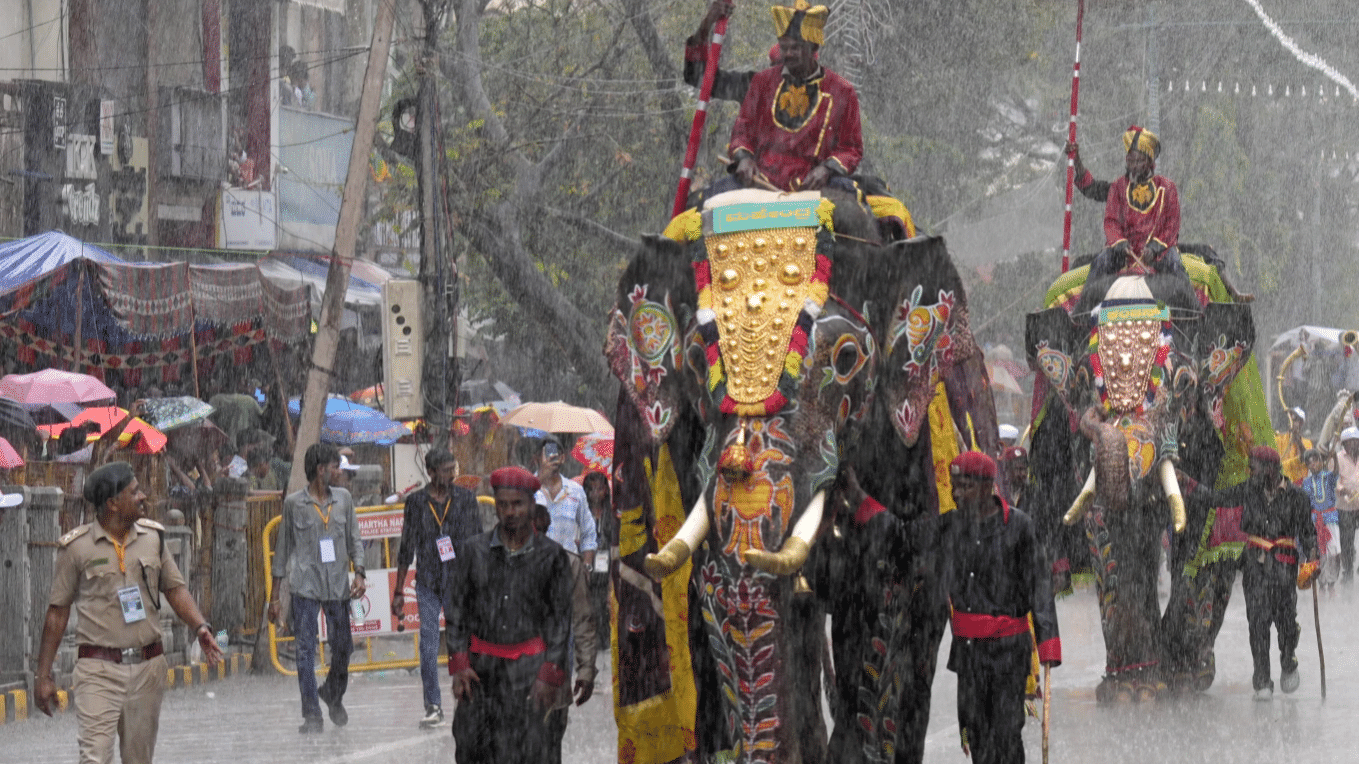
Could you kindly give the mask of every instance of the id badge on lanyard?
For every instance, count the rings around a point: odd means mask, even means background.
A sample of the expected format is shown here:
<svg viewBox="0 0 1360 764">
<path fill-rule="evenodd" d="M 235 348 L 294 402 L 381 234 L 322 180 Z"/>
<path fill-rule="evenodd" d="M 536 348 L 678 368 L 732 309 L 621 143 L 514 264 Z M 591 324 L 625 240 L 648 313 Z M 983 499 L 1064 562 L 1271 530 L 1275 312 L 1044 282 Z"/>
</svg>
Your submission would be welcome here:
<svg viewBox="0 0 1360 764">
<path fill-rule="evenodd" d="M 146 620 L 146 612 L 140 588 L 134 585 L 119 589 L 118 594 L 125 623 L 130 624 Z"/>
<path fill-rule="evenodd" d="M 441 561 L 446 562 L 454 559 L 456 556 L 452 540 L 448 535 L 437 537 L 436 542 L 437 550 Z"/>
</svg>

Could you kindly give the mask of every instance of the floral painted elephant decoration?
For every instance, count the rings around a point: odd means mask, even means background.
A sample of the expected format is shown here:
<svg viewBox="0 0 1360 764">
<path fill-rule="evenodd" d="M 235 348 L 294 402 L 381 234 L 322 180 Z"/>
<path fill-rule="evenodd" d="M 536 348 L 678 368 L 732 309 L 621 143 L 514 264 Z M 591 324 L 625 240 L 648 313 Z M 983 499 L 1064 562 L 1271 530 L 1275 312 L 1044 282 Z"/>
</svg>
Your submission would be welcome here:
<svg viewBox="0 0 1360 764">
<path fill-rule="evenodd" d="M 1194 556 L 1206 521 L 1202 513 L 1187 515 L 1176 470 L 1213 484 L 1226 453 L 1220 440 L 1228 430 L 1223 409 L 1228 389 L 1247 364 L 1255 338 L 1251 314 L 1245 305 L 1199 302 L 1181 276 L 1157 274 L 1121 277 L 1085 285 L 1097 293 L 1083 296 L 1080 304 L 1096 306 L 1087 314 L 1071 314 L 1059 307 L 1028 316 L 1026 346 L 1031 366 L 1042 374 L 1051 391 L 1035 435 L 1034 452 L 1070 453 L 1072 462 L 1091 464 L 1083 486 L 1065 495 L 1072 500 L 1061 521 L 1070 524 L 1084 521 L 1097 585 L 1107 657 L 1106 674 L 1096 692 L 1099 700 L 1149 700 L 1168 688 L 1167 679 L 1197 671 L 1187 645 L 1205 646 L 1212 656 L 1212 635 L 1203 619 L 1182 613 L 1198 584 L 1176 567 L 1172 600 L 1165 615 L 1159 611 L 1157 585 L 1162 533 L 1172 529 L 1174 566 Z M 1033 465 L 1034 472 L 1065 470 L 1071 462 Z M 1050 475 L 1038 475 L 1039 482 L 1052 486 L 1064 482 Z M 1055 450 L 1049 439 L 1071 439 Z"/>
<path fill-rule="evenodd" d="M 718 196 L 673 220 L 666 236 L 649 238 L 621 279 L 605 353 L 623 385 L 616 421 L 615 505 L 620 521 L 614 577 L 615 692 L 621 761 L 670 761 L 684 757 L 751 762 L 815 762 L 846 759 L 831 749 L 821 710 L 823 671 L 830 671 L 824 629 L 828 605 L 808 584 L 835 588 L 835 575 L 853 576 L 829 538 L 868 533 L 837 500 L 837 477 L 857 459 L 892 460 L 907 486 L 865 478 L 892 514 L 892 570 L 875 582 L 874 598 L 898 591 L 882 636 L 877 673 L 896 678 L 884 713 L 870 719 L 838 701 L 837 729 L 854 722 L 859 732 L 841 732 L 855 759 L 890 760 L 895 747 L 918 750 L 925 723 L 892 714 L 901 705 L 928 709 L 929 677 L 924 698 L 902 703 L 921 686 L 913 673 L 932 673 L 946 609 L 934 591 L 912 598 L 914 522 L 929 531 L 938 517 L 931 433 L 945 427 L 949 454 L 956 453 L 955 426 L 961 420 L 995 433 L 990 397 L 973 399 L 962 387 L 954 396 L 977 410 L 929 421 L 945 396 L 938 389 L 981 360 L 967 327 L 963 290 L 938 238 L 881 246 L 873 219 L 849 196 L 741 191 Z M 847 651 L 875 647 L 833 645 L 843 680 L 866 673 Z M 839 582 L 846 597 L 867 585 L 859 576 Z"/>
</svg>

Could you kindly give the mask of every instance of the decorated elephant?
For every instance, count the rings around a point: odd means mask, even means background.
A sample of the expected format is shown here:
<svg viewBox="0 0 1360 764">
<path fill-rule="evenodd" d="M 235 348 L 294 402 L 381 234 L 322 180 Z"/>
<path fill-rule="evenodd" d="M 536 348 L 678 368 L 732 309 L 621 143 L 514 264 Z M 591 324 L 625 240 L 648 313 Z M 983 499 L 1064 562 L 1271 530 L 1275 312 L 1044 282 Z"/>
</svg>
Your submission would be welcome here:
<svg viewBox="0 0 1360 764">
<path fill-rule="evenodd" d="M 1213 677 L 1212 641 L 1221 623 L 1241 547 L 1214 537 L 1221 524 L 1213 508 L 1193 506 L 1188 517 L 1176 470 L 1210 484 L 1242 472 L 1244 454 L 1254 439 L 1246 410 L 1261 398 L 1259 377 L 1250 361 L 1255 336 L 1247 306 L 1210 301 L 1214 273 L 1196 258 L 1185 257 L 1193 282 L 1175 274 L 1124 275 L 1084 284 L 1079 297 L 1055 284 L 1049 295 L 1050 309 L 1028 317 L 1025 345 L 1031 366 L 1042 373 L 1048 398 L 1035 424 L 1033 473 L 1049 505 L 1035 508 L 1042 522 L 1084 523 L 1097 587 L 1107 658 L 1105 675 L 1097 691 L 1099 701 L 1152 699 L 1173 683 L 1205 690 Z M 1159 612 L 1157 586 L 1162 536 L 1171 530 L 1172 593 L 1166 612 Z M 1084 273 L 1059 280 L 1068 287 Z M 1063 303 L 1078 306 L 1069 314 Z"/>
<path fill-rule="evenodd" d="M 794 762 L 919 759 L 928 715 L 930 683 L 948 609 L 932 573 L 941 496 L 937 481 L 971 423 L 986 447 L 994 447 L 995 417 L 967 320 L 963 290 L 939 238 L 883 245 L 873 217 L 851 195 L 825 194 L 724 193 L 675 218 L 663 237 L 651 237 L 623 274 L 605 351 L 623 386 L 616 422 L 614 503 L 620 519 L 613 580 L 616 709 L 622 761 L 668 761 L 686 756 L 725 761 Z M 847 507 L 837 486 L 853 470 L 877 503 Z M 837 676 L 829 691 L 836 731 L 828 736 L 821 712 L 823 674 Z M 824 620 L 830 612 L 837 638 L 828 657 Z"/>
</svg>

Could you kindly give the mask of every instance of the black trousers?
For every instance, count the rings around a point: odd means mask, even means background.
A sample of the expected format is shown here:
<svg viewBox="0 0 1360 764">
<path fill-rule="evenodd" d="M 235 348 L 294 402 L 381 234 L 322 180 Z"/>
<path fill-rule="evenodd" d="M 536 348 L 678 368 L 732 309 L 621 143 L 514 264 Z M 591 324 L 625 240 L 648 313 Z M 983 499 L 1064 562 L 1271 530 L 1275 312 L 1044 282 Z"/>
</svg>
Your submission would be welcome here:
<svg viewBox="0 0 1360 764">
<path fill-rule="evenodd" d="M 1275 688 L 1271 678 L 1269 641 L 1271 625 L 1276 628 L 1282 673 L 1298 668 L 1295 653 L 1299 641 L 1300 629 L 1297 620 L 1296 566 L 1281 563 L 1265 552 L 1265 562 L 1260 561 L 1261 550 L 1249 547 L 1244 553 L 1242 582 L 1249 630 L 1249 643 L 1253 660 L 1253 689 Z"/>
<path fill-rule="evenodd" d="M 1356 555 L 1356 538 L 1357 526 L 1360 522 L 1360 512 L 1354 511 L 1339 511 L 1339 523 L 1341 554 L 1341 567 L 1343 580 L 1351 580 L 1354 574 Z"/>
<path fill-rule="evenodd" d="M 540 660 L 529 657 L 512 660 L 473 655 L 472 665 L 481 682 L 473 685 L 472 699 L 458 703 L 452 724 L 452 732 L 455 742 L 455 759 L 458 764 L 536 764 L 560 759 L 560 737 L 554 737 L 546 713 L 532 709 L 528 695 Z"/>
<path fill-rule="evenodd" d="M 988 645 L 978 639 L 968 646 L 956 644 L 952 651 L 950 668 L 956 671 L 958 678 L 958 714 L 960 726 L 966 733 L 973 764 L 1023 764 L 1025 757 L 1022 734 L 1025 717 L 1025 686 L 1029 673 L 1029 638 L 1026 633 L 1023 650 L 1010 646 Z"/>
</svg>

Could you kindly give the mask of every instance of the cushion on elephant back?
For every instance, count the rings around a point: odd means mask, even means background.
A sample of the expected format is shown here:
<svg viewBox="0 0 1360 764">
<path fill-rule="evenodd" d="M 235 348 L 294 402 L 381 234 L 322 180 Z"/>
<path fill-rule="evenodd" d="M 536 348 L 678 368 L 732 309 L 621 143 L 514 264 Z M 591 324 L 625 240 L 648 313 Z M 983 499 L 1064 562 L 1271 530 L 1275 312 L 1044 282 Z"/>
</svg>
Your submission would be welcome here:
<svg viewBox="0 0 1360 764">
<path fill-rule="evenodd" d="M 779 194 L 755 190 L 741 190 L 718 195 L 705 202 L 698 228 L 686 226 L 697 292 L 697 328 L 707 350 L 709 392 L 723 412 L 764 417 L 780 411 L 792 397 L 802 371 L 812 324 L 827 299 L 835 242 L 832 220 L 835 204 L 816 193 Z"/>
</svg>

